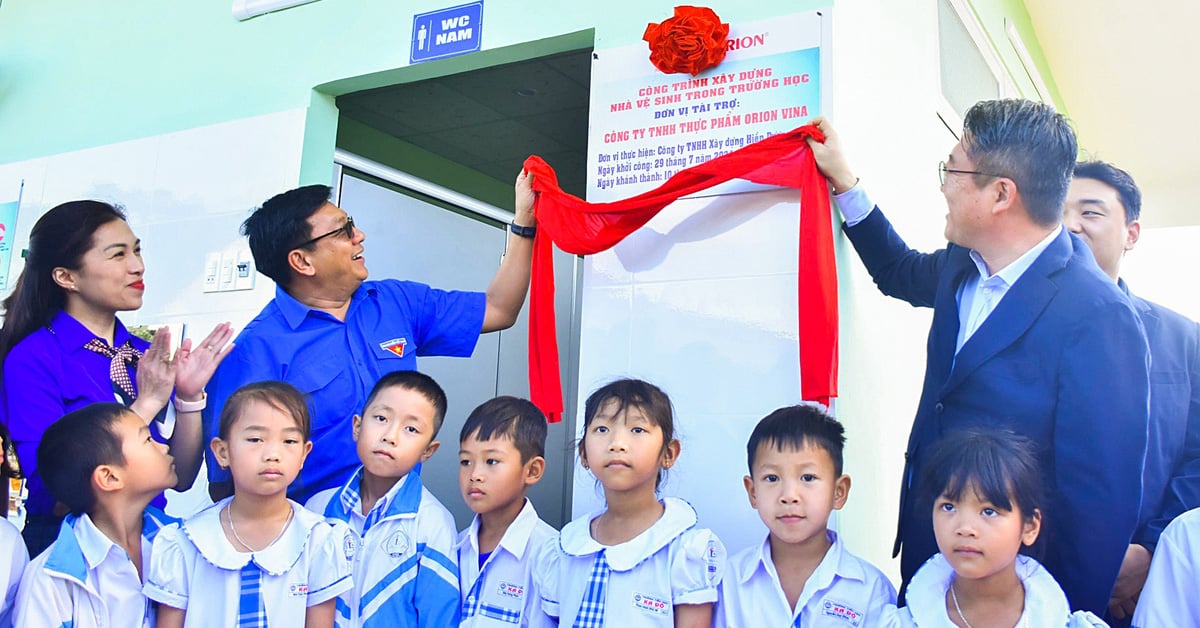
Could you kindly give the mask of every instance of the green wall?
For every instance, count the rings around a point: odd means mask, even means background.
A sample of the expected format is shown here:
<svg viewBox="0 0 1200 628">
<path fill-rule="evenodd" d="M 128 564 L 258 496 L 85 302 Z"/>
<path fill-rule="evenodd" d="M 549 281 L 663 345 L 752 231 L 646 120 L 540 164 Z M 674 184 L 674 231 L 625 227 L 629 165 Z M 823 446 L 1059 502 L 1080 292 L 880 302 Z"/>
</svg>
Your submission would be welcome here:
<svg viewBox="0 0 1200 628">
<path fill-rule="evenodd" d="M 354 90 L 414 80 L 581 47 L 604 48 L 638 42 L 647 21 L 670 16 L 674 0 L 610 0 L 566 5 L 552 0 L 485 0 L 484 52 L 406 68 L 413 14 L 453 5 L 457 0 L 325 0 L 240 22 L 232 17 L 230 0 L 83 2 L 76 0 L 4 0 L 0 5 L 0 164 L 291 109 L 307 108 L 302 180 L 327 180 L 334 141 L 363 144 L 361 128 L 338 134 L 338 115 L 331 97 Z M 976 10 L 1018 82 L 1028 87 L 1003 34 L 1003 15 L 1013 17 L 1049 79 L 1021 0 L 977 0 Z M 709 4 L 727 21 L 752 20 L 829 5 L 824 0 L 723 0 Z M 396 145 L 375 150 L 411 162 L 415 155 Z"/>
</svg>

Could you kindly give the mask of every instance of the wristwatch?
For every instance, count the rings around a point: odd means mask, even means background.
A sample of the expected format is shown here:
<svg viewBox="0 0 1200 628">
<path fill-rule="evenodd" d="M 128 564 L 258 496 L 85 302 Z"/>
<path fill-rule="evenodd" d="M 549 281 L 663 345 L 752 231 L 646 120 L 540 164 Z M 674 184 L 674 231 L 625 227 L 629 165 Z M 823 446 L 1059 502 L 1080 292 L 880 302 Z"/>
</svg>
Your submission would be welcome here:
<svg viewBox="0 0 1200 628">
<path fill-rule="evenodd" d="M 536 233 L 536 225 L 532 226 L 524 226 L 518 225 L 514 222 L 510 222 L 509 227 L 510 231 L 517 236 L 525 238 L 533 238 Z"/>
</svg>

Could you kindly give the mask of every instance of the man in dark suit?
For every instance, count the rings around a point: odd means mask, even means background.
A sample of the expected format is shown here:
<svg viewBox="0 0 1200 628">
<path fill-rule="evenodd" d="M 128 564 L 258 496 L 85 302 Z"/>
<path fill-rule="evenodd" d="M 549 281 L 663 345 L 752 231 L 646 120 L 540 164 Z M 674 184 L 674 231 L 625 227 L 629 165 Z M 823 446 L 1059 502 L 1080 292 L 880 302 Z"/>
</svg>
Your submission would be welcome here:
<svg viewBox="0 0 1200 628">
<path fill-rule="evenodd" d="M 1148 573 L 1152 554 L 1163 528 L 1179 514 L 1200 506 L 1200 328 L 1197 323 L 1162 306 L 1133 295 L 1119 275 L 1124 254 L 1135 246 L 1140 236 L 1141 193 L 1130 174 L 1103 161 L 1077 163 L 1064 208 L 1064 226 L 1088 245 L 1102 270 L 1130 296 L 1144 326 L 1151 353 L 1149 436 L 1144 474 L 1142 507 L 1132 544 L 1128 546 L 1109 605 L 1113 617 L 1121 621 L 1131 616 Z"/>
<path fill-rule="evenodd" d="M 949 247 L 930 254 L 914 251 L 897 235 L 881 211 L 871 204 L 841 151 L 836 134 L 826 120 L 815 121 L 828 138 L 823 144 L 810 141 L 819 167 L 831 183 L 846 224 L 845 231 L 881 291 L 916 306 L 933 307 L 923 390 L 907 448 L 895 552 L 902 550 L 901 571 L 905 586 L 919 566 L 938 550 L 932 530 L 932 503 L 913 494 L 929 447 L 949 431 L 979 425 L 1008 428 L 1037 442 L 1049 503 L 1043 515 L 1043 562 L 1063 587 L 1073 608 L 1103 614 L 1137 521 L 1147 437 L 1148 350 L 1138 318 L 1128 298 L 1099 269 L 1085 243 L 1062 229 L 1062 207 L 1078 147 L 1067 121 L 1047 105 L 1021 100 L 980 101 L 966 113 L 962 138 L 939 168 L 948 209 L 945 232 Z"/>
</svg>

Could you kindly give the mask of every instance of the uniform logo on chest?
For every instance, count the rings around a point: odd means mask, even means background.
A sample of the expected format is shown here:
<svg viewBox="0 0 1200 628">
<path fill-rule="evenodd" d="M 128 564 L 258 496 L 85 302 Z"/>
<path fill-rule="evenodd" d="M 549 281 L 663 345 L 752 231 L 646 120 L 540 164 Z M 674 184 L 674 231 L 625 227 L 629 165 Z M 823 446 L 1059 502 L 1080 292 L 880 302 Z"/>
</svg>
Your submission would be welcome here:
<svg viewBox="0 0 1200 628">
<path fill-rule="evenodd" d="M 398 357 L 403 357 L 407 342 L 406 338 L 395 338 L 379 343 L 379 346 L 386 351 L 393 353 Z"/>
<path fill-rule="evenodd" d="M 505 582 L 501 582 L 499 586 L 499 591 L 500 595 L 518 599 L 522 598 L 524 594 L 524 585 Z"/>
<path fill-rule="evenodd" d="M 860 626 L 862 621 L 862 614 L 858 611 L 853 609 L 844 603 L 833 600 L 824 600 L 822 611 L 825 616 L 838 618 L 844 620 L 848 625 L 856 627 Z"/>
<path fill-rule="evenodd" d="M 392 559 L 403 559 L 409 550 L 410 542 L 406 534 L 402 531 L 397 531 L 386 540 L 382 547 L 383 551 L 389 555 Z"/>
<path fill-rule="evenodd" d="M 668 601 L 648 595 L 635 593 L 633 597 L 633 606 L 644 612 L 656 615 L 666 616 L 670 614 L 671 606 Z"/>
</svg>

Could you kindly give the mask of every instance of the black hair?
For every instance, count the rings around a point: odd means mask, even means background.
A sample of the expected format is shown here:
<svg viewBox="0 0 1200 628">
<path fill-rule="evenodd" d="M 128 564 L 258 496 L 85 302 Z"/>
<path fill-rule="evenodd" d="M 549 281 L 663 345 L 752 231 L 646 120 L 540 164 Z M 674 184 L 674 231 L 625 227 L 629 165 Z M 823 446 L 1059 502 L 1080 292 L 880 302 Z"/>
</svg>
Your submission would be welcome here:
<svg viewBox="0 0 1200 628">
<path fill-rule="evenodd" d="M 305 441 L 311 440 L 311 416 L 307 399 L 304 394 L 292 385 L 281 381 L 262 381 L 241 386 L 224 403 L 219 420 L 219 437 L 224 441 L 228 441 L 232 427 L 241 416 L 250 403 L 256 402 L 268 405 L 293 418 L 300 429 Z"/>
<path fill-rule="evenodd" d="M 281 286 L 287 287 L 293 278 L 287 259 L 289 253 L 311 237 L 312 227 L 307 220 L 328 202 L 332 189 L 325 185 L 309 185 L 281 193 L 267 200 L 241 224 L 241 234 L 247 237 L 257 270 Z"/>
<path fill-rule="evenodd" d="M 510 396 L 499 396 L 483 403 L 472 411 L 461 429 L 459 440 L 460 444 L 474 433 L 476 439 L 483 441 L 502 436 L 512 440 L 516 449 L 520 452 L 523 464 L 536 457 L 544 457 L 545 444 L 547 433 L 547 423 L 545 415 L 529 400 Z"/>
<path fill-rule="evenodd" d="M 1140 218 L 1141 202 L 1141 194 L 1139 188 L 1129 173 L 1109 163 L 1097 160 L 1080 162 L 1075 165 L 1074 178 L 1084 178 L 1096 180 L 1115 189 L 1125 210 L 1125 224 L 1129 225 Z"/>
<path fill-rule="evenodd" d="M 433 405 L 435 410 L 433 435 L 431 439 L 436 437 L 443 423 L 448 404 L 446 394 L 440 385 L 430 376 L 417 371 L 396 371 L 385 375 L 377 381 L 367 398 L 363 410 L 364 414 L 366 409 L 380 392 L 387 388 L 396 387 L 413 391 L 422 395 Z"/>
<path fill-rule="evenodd" d="M 1065 117 L 1048 104 L 1020 99 L 1004 99 L 978 102 L 968 110 L 964 120 L 963 147 L 979 171 L 1007 177 L 1014 181 L 1030 217 L 1037 225 L 1050 226 L 1061 222 L 1063 205 L 1072 175 L 1078 150 L 1076 136 Z M 977 185 L 982 185 L 990 175 L 975 175 Z"/>
<path fill-rule="evenodd" d="M 1007 511 L 1019 509 L 1023 520 L 1030 521 L 1037 510 L 1044 510 L 1044 492 L 1034 442 L 1009 430 L 981 428 L 969 428 L 949 433 L 932 446 L 922 475 L 920 493 L 930 507 L 938 497 L 944 496 L 957 501 L 969 487 L 995 507 Z"/>
<path fill-rule="evenodd" d="M 95 504 L 96 496 L 92 486 L 92 476 L 96 468 L 102 465 L 125 465 L 122 441 L 113 427 L 130 409 L 119 403 L 108 402 L 91 404 L 65 415 L 46 428 L 37 447 L 37 473 L 52 496 L 67 506 L 71 513 L 78 515 L 92 510 Z"/>
<path fill-rule="evenodd" d="M 778 450 L 798 450 L 808 446 L 823 449 L 828 453 L 833 462 L 836 476 L 841 476 L 843 471 L 843 452 L 846 439 L 844 427 L 821 406 L 814 404 L 802 404 L 777 409 L 759 421 L 751 434 L 746 447 L 748 468 L 752 475 L 755 460 L 761 446 L 771 446 Z"/>
<path fill-rule="evenodd" d="M 83 256 L 94 247 L 94 234 L 100 227 L 117 220 L 125 220 L 125 214 L 120 207 L 96 200 L 77 200 L 55 206 L 39 218 L 32 228 L 24 266 L 12 292 L 3 302 L 5 322 L 0 331 L 0 363 L 16 344 L 36 330 L 49 324 L 56 313 L 66 306 L 66 292 L 53 279 L 54 269 L 60 267 L 72 270 L 79 269 Z"/>
<path fill-rule="evenodd" d="M 651 422 L 661 429 L 663 437 L 662 451 L 665 452 L 670 443 L 675 440 L 674 413 L 672 404 L 666 393 L 656 386 L 640 379 L 624 378 L 608 383 L 592 393 L 585 402 L 585 421 L 583 427 L 583 436 L 578 444 L 579 452 L 583 454 L 589 426 L 599 413 L 611 401 L 615 401 L 617 405 L 613 412 L 614 416 L 620 414 L 630 407 L 637 408 Z M 656 489 L 664 479 L 665 471 L 660 468 L 656 482 Z"/>
</svg>

